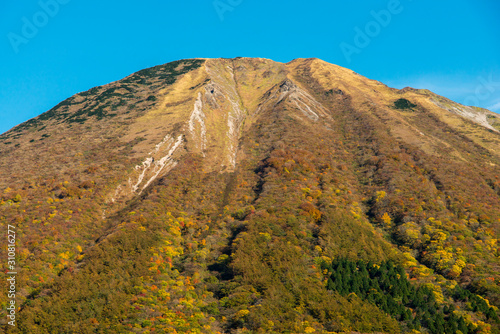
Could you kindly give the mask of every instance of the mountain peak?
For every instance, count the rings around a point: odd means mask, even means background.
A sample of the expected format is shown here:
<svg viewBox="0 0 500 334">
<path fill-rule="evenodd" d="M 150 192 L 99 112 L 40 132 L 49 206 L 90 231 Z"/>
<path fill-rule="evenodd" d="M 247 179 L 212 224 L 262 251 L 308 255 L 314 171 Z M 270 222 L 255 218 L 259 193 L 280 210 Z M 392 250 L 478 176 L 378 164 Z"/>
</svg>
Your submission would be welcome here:
<svg viewBox="0 0 500 334">
<path fill-rule="evenodd" d="M 499 116 L 482 109 L 466 107 L 426 90 L 408 88 L 397 90 L 346 69 L 312 57 L 280 63 L 265 58 L 185 59 L 138 71 L 118 81 L 74 95 L 43 114 L 0 135 L 0 201 L 2 225 L 16 226 L 20 266 L 23 271 L 17 298 L 22 305 L 19 316 L 19 332 L 30 333 L 82 332 L 177 332 L 236 333 L 265 332 L 378 332 L 397 333 L 419 329 L 435 333 L 460 331 L 468 333 L 498 329 L 498 236 L 500 232 L 500 125 Z"/>
</svg>

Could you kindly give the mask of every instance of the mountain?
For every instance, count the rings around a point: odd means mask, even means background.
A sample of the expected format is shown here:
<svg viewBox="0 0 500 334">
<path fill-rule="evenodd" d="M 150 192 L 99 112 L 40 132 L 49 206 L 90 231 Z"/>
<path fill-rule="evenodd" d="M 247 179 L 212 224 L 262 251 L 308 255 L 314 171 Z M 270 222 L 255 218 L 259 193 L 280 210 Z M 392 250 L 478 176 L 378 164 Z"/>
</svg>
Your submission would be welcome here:
<svg viewBox="0 0 500 334">
<path fill-rule="evenodd" d="M 181 60 L 140 71 L 123 79 L 70 97 L 45 113 L 0 135 L 0 220 L 3 230 L 16 229 L 15 326 L 8 325 L 7 308 L 13 299 L 1 293 L 3 328 L 9 333 L 327 333 L 339 332 L 376 333 L 499 333 L 500 279 L 500 116 L 484 109 L 463 106 L 424 89 L 395 89 L 319 59 L 297 59 L 286 64 L 259 58 Z M 8 247 L 1 247 L 1 270 L 11 272 L 8 262 Z M 13 282 L 2 279 L 2 291 L 8 291 Z"/>
</svg>

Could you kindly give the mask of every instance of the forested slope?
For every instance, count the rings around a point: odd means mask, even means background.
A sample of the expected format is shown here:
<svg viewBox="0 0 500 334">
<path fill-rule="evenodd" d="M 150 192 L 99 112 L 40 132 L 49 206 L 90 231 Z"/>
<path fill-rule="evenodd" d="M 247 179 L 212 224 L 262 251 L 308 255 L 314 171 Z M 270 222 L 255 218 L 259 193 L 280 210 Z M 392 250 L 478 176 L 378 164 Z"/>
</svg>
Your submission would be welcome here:
<svg viewBox="0 0 500 334">
<path fill-rule="evenodd" d="M 489 114 L 489 127 L 450 110 L 464 107 L 426 91 L 410 89 L 396 90 L 346 69 L 315 59 L 300 59 L 284 64 L 263 59 L 241 58 L 180 61 L 144 70 L 109 85 L 75 95 L 52 110 L 0 136 L 0 222 L 15 225 L 18 232 L 18 327 L 5 329 L 13 333 L 321 333 L 333 332 L 386 333 L 498 333 L 500 297 L 500 230 L 500 133 L 495 129 L 496 116 Z"/>
</svg>

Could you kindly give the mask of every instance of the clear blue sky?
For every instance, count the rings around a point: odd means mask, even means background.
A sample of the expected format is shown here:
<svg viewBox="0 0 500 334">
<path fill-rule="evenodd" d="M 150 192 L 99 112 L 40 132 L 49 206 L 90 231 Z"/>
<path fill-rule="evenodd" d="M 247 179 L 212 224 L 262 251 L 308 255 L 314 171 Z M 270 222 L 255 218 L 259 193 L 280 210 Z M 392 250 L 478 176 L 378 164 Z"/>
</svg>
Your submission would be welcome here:
<svg viewBox="0 0 500 334">
<path fill-rule="evenodd" d="M 158 0 L 134 1 L 61 0 L 21 1 L 2 0 L 0 6 L 0 133 L 49 109 L 67 97 L 95 86 L 109 83 L 141 69 L 179 59 L 199 57 L 262 57 L 284 62 L 301 57 L 316 57 L 351 69 L 363 75 L 397 88 L 408 86 L 428 89 L 462 103 L 474 104 L 500 111 L 500 0 L 456 0 L 452 1 L 408 0 L 384 0 L 348 1 L 190 0 L 180 1 Z M 381 13 L 376 21 L 372 11 Z M 54 1 L 59 1 L 58 8 L 54 6 Z"/>
</svg>

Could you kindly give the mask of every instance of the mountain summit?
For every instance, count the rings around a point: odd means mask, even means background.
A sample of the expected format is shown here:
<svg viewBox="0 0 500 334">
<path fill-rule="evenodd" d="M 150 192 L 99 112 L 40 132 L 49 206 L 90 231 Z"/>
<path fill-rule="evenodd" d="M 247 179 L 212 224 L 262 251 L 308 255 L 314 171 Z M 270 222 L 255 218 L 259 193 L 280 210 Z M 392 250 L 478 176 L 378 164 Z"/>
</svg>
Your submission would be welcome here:
<svg viewBox="0 0 500 334">
<path fill-rule="evenodd" d="M 357 332 L 490 333 L 499 332 L 500 280 L 500 116 L 485 109 L 464 106 L 425 90 L 409 88 L 398 90 L 318 59 L 297 59 L 285 64 L 259 58 L 182 60 L 142 70 L 116 82 L 74 95 L 45 113 L 0 135 L 0 221 L 3 227 L 15 226 L 17 243 L 16 326 L 4 325 L 12 333 L 299 333 Z M 4 313 L 10 301 L 6 294 L 0 295 Z M 4 272 L 10 271 L 5 260 L 0 266 Z M 0 253 L 7 260 L 6 247 Z"/>
</svg>

